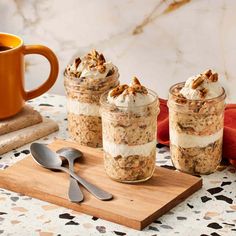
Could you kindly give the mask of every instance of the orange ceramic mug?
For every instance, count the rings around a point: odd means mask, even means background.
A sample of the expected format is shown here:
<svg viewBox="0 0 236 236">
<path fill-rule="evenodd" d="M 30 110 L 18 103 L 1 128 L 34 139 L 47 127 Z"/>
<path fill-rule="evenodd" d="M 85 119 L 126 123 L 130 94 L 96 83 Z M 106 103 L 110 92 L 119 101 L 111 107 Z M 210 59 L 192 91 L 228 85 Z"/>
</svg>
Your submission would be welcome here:
<svg viewBox="0 0 236 236">
<path fill-rule="evenodd" d="M 45 92 L 50 89 L 55 82 L 57 78 L 58 72 L 58 61 L 54 53 L 48 48 L 44 46 L 40 45 L 24 45 L 23 41 L 20 37 L 10 34 L 4 33 L 0 33 L 0 119 L 3 119 L 12 116 L 16 114 L 23 108 L 25 101 L 39 96 Z M 50 73 L 48 78 L 42 85 L 35 89 L 31 91 L 25 91 L 24 86 L 24 54 L 38 54 L 42 55 L 47 58 L 50 64 Z"/>
</svg>

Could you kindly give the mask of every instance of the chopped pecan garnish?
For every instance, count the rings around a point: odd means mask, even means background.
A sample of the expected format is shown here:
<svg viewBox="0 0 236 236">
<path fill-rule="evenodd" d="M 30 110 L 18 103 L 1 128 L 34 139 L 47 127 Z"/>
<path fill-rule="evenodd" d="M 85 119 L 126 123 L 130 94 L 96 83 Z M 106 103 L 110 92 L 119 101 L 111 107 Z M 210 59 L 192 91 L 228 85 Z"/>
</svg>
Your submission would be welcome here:
<svg viewBox="0 0 236 236">
<path fill-rule="evenodd" d="M 89 64 L 88 67 L 90 69 L 92 69 L 96 67 L 96 65 L 94 64 Z"/>
<path fill-rule="evenodd" d="M 185 104 L 187 101 L 187 100 L 182 94 L 178 93 L 177 95 L 176 93 L 177 97 L 176 102 L 181 104 Z"/>
<path fill-rule="evenodd" d="M 124 85 L 120 85 L 115 88 L 110 92 L 110 96 L 113 97 L 119 96 L 120 94 L 124 92 L 125 89 L 129 88 L 129 86 L 125 84 Z"/>
<path fill-rule="evenodd" d="M 200 96 L 201 98 L 205 98 L 206 95 L 208 91 L 208 89 L 204 88 L 199 90 Z"/>
<path fill-rule="evenodd" d="M 148 93 L 147 89 L 143 86 L 141 84 L 137 77 L 134 76 L 132 79 L 132 81 L 131 85 L 128 90 L 127 92 L 129 93 L 129 92 L 133 94 L 136 94 L 137 92 L 139 93 L 146 94 Z"/>
<path fill-rule="evenodd" d="M 75 59 L 75 64 L 76 70 L 81 62 L 81 59 L 79 57 Z"/>
<path fill-rule="evenodd" d="M 102 55 L 104 54 L 99 54 L 96 50 L 92 50 L 91 52 L 86 55 L 88 56 L 85 56 L 86 61 L 87 59 L 87 64 L 89 69 L 96 68 L 100 73 L 104 73 L 106 69 L 106 66 L 104 64 L 106 61 L 104 56 Z"/>
<path fill-rule="evenodd" d="M 97 58 L 99 54 L 95 49 L 93 49 L 90 54 L 93 58 Z"/>
<path fill-rule="evenodd" d="M 137 77 L 134 76 L 132 80 L 132 85 L 141 85 L 141 84 Z"/>
<path fill-rule="evenodd" d="M 212 82 L 214 82 L 218 81 L 218 74 L 216 73 L 212 73 L 212 72 L 210 69 L 208 70 L 202 74 L 206 75 L 208 80 Z"/>
<path fill-rule="evenodd" d="M 102 64 L 106 62 L 105 57 L 104 58 L 103 54 L 100 54 L 98 57 L 98 64 Z"/>
<path fill-rule="evenodd" d="M 135 84 L 130 87 L 134 90 L 134 92 L 144 93 L 142 94 L 147 94 L 148 92 L 146 88 L 140 84 L 138 85 L 139 84 Z"/>
<path fill-rule="evenodd" d="M 217 82 L 218 80 L 218 73 L 215 73 L 211 75 L 208 79 L 209 81 L 213 82 Z"/>
<path fill-rule="evenodd" d="M 135 94 L 136 92 L 134 87 L 128 87 L 126 91 L 126 95 L 129 94 Z"/>
<path fill-rule="evenodd" d="M 107 68 L 103 65 L 98 65 L 97 67 L 99 72 L 102 73 L 104 73 L 106 69 Z"/>
<path fill-rule="evenodd" d="M 110 92 L 110 95 L 111 97 L 115 97 L 119 95 L 124 92 L 124 95 L 128 95 L 131 94 L 135 95 L 136 93 L 147 94 L 148 94 L 148 90 L 143 86 L 141 84 L 137 78 L 135 77 L 133 77 L 133 80 L 130 86 L 126 85 L 121 85 L 117 87 Z"/>
<path fill-rule="evenodd" d="M 204 76 L 201 76 L 200 74 L 200 76 L 196 78 L 193 82 L 191 87 L 193 88 L 191 89 L 195 89 L 202 84 L 204 80 Z"/>
<path fill-rule="evenodd" d="M 209 78 L 212 74 L 212 73 L 211 69 L 208 70 L 203 73 L 203 74 L 207 76 Z"/>
</svg>

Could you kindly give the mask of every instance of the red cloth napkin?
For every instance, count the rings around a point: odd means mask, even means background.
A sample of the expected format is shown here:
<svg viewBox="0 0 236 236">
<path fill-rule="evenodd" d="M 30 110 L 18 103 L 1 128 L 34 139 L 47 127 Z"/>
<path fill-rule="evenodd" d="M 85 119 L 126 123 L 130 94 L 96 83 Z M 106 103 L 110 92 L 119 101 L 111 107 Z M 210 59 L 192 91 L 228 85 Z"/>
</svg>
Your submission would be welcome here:
<svg viewBox="0 0 236 236">
<path fill-rule="evenodd" d="M 227 104 L 225 110 L 224 126 L 223 143 L 223 158 L 225 158 L 229 160 L 232 165 L 236 166 L 236 104 Z M 169 121 L 168 117 L 169 113 L 168 114 L 167 100 L 163 99 L 159 99 L 160 101 L 160 113 L 157 120 L 158 120 L 158 125 L 157 138 L 158 142 L 165 145 L 169 145 Z"/>
</svg>

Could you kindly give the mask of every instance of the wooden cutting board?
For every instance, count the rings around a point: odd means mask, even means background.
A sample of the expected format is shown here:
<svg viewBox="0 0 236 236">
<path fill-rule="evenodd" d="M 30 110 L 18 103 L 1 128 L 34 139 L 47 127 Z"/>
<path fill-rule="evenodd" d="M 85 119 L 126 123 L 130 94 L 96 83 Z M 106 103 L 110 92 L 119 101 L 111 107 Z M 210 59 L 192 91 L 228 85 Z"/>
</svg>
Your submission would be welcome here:
<svg viewBox="0 0 236 236">
<path fill-rule="evenodd" d="M 113 194 L 114 198 L 110 201 L 99 201 L 92 195 L 82 188 L 82 190 L 85 196 L 85 200 L 81 203 L 71 203 L 67 197 L 67 193 L 69 182 L 69 178 L 67 174 L 60 172 L 55 172 L 42 168 L 35 163 L 30 156 L 10 167 L 5 170 L 0 171 L 0 187 L 20 193 L 68 208 L 94 216 L 140 230 L 168 211 L 196 191 L 202 187 L 202 181 L 200 178 L 165 168 L 157 167 L 153 177 L 149 180 L 143 183 L 135 184 L 124 184 L 116 182 L 107 177 L 104 171 L 103 164 L 102 151 L 97 149 L 80 146 L 74 143 L 60 140 L 57 140 L 48 146 L 55 151 L 62 147 L 75 147 L 80 149 L 84 155 L 83 159 L 76 163 L 76 168 L 81 176 L 107 191 Z"/>
</svg>

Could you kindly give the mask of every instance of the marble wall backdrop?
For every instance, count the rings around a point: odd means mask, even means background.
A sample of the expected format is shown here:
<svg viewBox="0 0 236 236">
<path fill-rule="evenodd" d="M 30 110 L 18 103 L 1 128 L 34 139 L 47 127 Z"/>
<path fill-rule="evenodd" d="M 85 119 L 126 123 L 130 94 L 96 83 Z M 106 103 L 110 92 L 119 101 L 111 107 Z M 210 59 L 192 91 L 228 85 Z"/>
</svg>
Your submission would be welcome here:
<svg viewBox="0 0 236 236">
<path fill-rule="evenodd" d="M 50 92 L 64 94 L 63 85 L 63 70 L 73 56 L 82 54 L 93 47 L 101 51 L 120 68 L 120 80 L 127 83 L 133 75 L 137 75 L 146 85 L 156 91 L 162 97 L 167 97 L 169 86 L 175 82 L 182 81 L 190 76 L 206 69 L 211 68 L 219 72 L 222 83 L 226 88 L 228 95 L 228 100 L 236 102 L 236 0 L 230 0 L 119 0 L 40 0 L 0 0 L 0 31 L 17 34 L 23 37 L 26 44 L 45 44 L 54 50 L 60 60 L 60 74 L 57 82 Z M 41 83 L 48 73 L 48 65 L 44 59 L 34 56 L 27 56 L 26 60 L 27 80 L 27 87 L 32 88 Z"/>
</svg>

